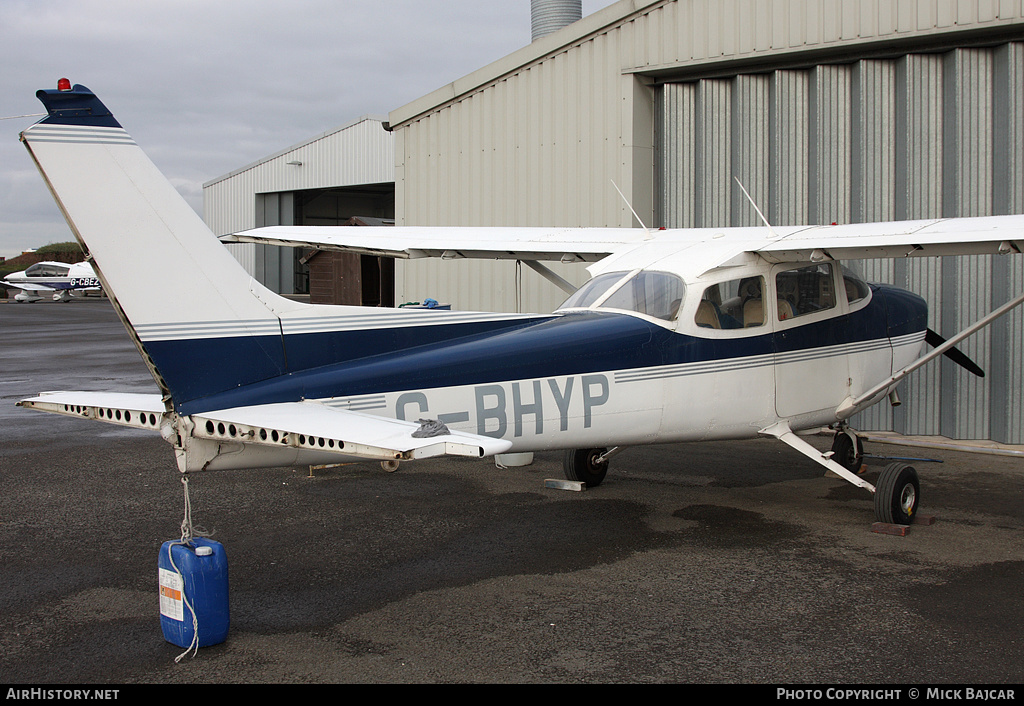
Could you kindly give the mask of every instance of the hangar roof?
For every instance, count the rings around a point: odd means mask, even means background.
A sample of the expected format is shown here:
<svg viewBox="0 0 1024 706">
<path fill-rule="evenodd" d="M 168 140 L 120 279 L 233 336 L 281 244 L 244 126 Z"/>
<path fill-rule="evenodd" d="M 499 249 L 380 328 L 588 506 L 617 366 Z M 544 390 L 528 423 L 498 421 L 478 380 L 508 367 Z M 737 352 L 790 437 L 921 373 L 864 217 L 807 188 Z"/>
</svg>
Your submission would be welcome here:
<svg viewBox="0 0 1024 706">
<path fill-rule="evenodd" d="M 620 56 L 622 74 L 638 73 L 671 78 L 683 71 L 712 71 L 717 64 L 751 64 L 767 69 L 771 62 L 793 63 L 817 61 L 830 54 L 849 60 L 853 48 L 859 59 L 894 51 L 905 52 L 909 47 L 937 49 L 990 43 L 994 37 L 1003 41 L 1024 37 L 1024 12 L 1016 4 L 1008 8 L 996 3 L 980 4 L 973 0 L 865 0 L 843 3 L 839 9 L 827 9 L 813 0 L 783 0 L 773 3 L 748 4 L 739 0 L 694 1 L 684 0 L 621 0 L 389 113 L 393 129 L 457 100 L 522 69 L 564 51 L 614 27 L 638 20 Z"/>
<path fill-rule="evenodd" d="M 663 4 L 665 0 L 621 0 L 579 20 L 553 33 L 538 39 L 518 50 L 420 98 L 390 112 L 391 127 L 395 127 L 433 109 L 490 83 L 529 64 L 548 56 L 622 21 L 653 6 Z"/>
<path fill-rule="evenodd" d="M 213 179 L 203 184 L 204 189 L 245 172 L 270 163 L 278 159 L 303 151 L 306 147 L 344 131 L 365 121 L 374 121 L 386 126 L 387 120 L 386 116 L 372 115 L 366 115 L 309 138 L 301 142 L 264 157 L 254 162 Z"/>
</svg>

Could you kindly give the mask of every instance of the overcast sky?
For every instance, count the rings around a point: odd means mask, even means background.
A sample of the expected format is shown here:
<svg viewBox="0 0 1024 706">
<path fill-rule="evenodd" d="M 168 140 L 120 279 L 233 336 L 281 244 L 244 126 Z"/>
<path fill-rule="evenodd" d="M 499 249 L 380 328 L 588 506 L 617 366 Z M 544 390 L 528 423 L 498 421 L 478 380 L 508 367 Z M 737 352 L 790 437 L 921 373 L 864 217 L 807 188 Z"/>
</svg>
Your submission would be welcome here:
<svg viewBox="0 0 1024 706">
<path fill-rule="evenodd" d="M 383 115 L 530 43 L 530 0 L 0 0 L 0 137 L 0 256 L 12 257 L 27 249 L 74 239 L 17 135 L 39 118 L 5 118 L 43 112 L 34 91 L 54 87 L 62 76 L 92 89 L 189 202 L 201 213 L 203 183 L 365 114 Z M 585 17 L 615 0 L 583 0 Z"/>
</svg>

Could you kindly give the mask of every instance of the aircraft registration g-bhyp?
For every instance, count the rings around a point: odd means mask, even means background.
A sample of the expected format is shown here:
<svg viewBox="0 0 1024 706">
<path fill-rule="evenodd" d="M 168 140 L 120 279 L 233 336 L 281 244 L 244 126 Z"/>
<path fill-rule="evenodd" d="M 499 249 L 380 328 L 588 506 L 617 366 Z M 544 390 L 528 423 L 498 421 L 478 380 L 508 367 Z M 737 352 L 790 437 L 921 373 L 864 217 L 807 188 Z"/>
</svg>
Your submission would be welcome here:
<svg viewBox="0 0 1024 706">
<path fill-rule="evenodd" d="M 311 305 L 284 299 L 252 280 L 91 91 L 62 79 L 57 89 L 37 92 L 49 115 L 21 133 L 26 145 L 160 388 L 160 395 L 53 391 L 18 403 L 25 407 L 158 431 L 173 446 L 180 472 L 327 463 L 346 459 L 409 460 L 448 454 L 477 457 L 564 448 L 566 476 L 594 487 L 603 481 L 611 454 L 629 445 L 774 436 L 846 480 L 874 494 L 878 520 L 907 525 L 918 507 L 921 485 L 913 467 L 893 463 L 873 486 L 858 474 L 862 445 L 845 420 L 887 396 L 904 376 L 1023 300 L 1020 296 L 944 343 L 926 328 L 926 303 L 914 294 L 889 286 L 867 284 L 840 264 L 840 259 L 992 253 L 1021 254 L 1024 215 L 833 226 L 660 230 L 625 228 L 269 228 L 237 234 L 235 240 L 305 245 L 398 257 L 468 257 L 520 259 L 565 287 L 543 261 L 588 261 L 592 278 L 551 314 L 519 314 Z M 827 425 L 836 429 L 832 451 L 822 453 L 797 435 Z M 154 287 L 153 276 L 166 278 L 165 286 Z"/>
</svg>

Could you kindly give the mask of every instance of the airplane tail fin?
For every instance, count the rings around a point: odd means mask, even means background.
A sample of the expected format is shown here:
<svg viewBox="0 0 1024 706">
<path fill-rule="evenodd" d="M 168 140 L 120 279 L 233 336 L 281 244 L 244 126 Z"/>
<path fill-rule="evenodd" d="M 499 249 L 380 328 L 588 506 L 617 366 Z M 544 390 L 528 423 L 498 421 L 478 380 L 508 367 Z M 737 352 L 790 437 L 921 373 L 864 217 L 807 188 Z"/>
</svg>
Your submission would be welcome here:
<svg viewBox="0 0 1024 706">
<path fill-rule="evenodd" d="M 62 79 L 56 90 L 37 91 L 49 115 L 20 135 L 164 394 L 178 412 L 185 415 L 244 404 L 291 401 L 340 392 L 327 384 L 308 382 L 301 374 L 349 364 L 354 360 L 520 325 L 530 316 L 468 312 L 416 312 L 411 310 L 315 305 L 290 301 L 266 289 L 245 271 L 91 91 Z"/>
<path fill-rule="evenodd" d="M 20 135 L 75 235 L 77 237 L 165 394 L 177 400 L 194 398 L 279 375 L 286 370 L 279 318 L 272 308 L 281 299 L 251 279 L 89 88 L 62 80 L 56 89 L 36 92 L 49 114 Z M 240 365 L 220 366 L 215 375 L 207 366 L 194 366 L 199 349 L 204 357 L 230 356 Z M 197 348 L 198 341 L 217 342 Z"/>
</svg>

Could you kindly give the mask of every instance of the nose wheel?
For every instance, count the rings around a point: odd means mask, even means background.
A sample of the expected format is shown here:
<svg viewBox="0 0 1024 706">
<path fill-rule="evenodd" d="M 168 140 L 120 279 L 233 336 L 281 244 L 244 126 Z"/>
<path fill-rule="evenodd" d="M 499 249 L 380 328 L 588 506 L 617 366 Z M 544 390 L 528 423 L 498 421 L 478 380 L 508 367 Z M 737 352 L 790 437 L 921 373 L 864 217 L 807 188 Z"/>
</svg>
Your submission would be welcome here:
<svg viewBox="0 0 1024 706">
<path fill-rule="evenodd" d="M 863 458 L 863 445 L 860 437 L 840 430 L 834 436 L 832 447 L 832 459 L 848 470 L 856 474 L 860 474 L 862 470 Z"/>
</svg>

